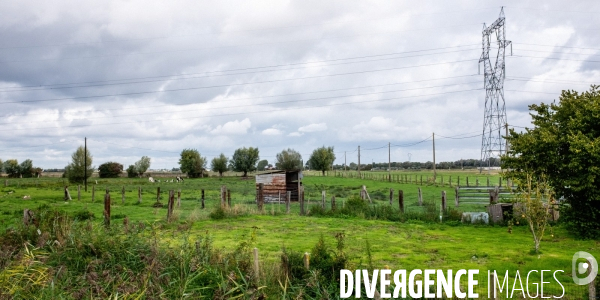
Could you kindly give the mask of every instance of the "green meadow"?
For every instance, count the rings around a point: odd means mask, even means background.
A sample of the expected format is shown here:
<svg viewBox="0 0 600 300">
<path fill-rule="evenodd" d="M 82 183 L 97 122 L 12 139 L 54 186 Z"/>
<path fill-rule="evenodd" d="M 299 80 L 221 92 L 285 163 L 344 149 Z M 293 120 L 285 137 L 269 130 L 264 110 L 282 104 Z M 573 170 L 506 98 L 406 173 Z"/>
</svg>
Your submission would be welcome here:
<svg viewBox="0 0 600 300">
<path fill-rule="evenodd" d="M 146 179 L 117 178 L 113 179 L 90 178 L 87 193 L 82 186 L 78 197 L 77 185 L 68 185 L 72 200 L 65 202 L 63 189 L 66 184 L 62 178 L 8 179 L 8 186 L 0 188 L 0 227 L 5 236 L 14 231 L 31 232 L 23 226 L 23 209 L 64 212 L 73 222 L 72 228 L 88 228 L 90 243 L 127 239 L 129 228 L 136 228 L 137 237 L 167 251 L 183 251 L 198 241 L 210 240 L 215 259 L 225 259 L 225 253 L 249 252 L 254 248 L 258 249 L 263 288 L 241 292 L 241 288 L 229 294 L 203 290 L 209 283 L 197 281 L 198 289 L 187 292 L 200 298 L 225 299 L 234 294 L 249 299 L 257 295 L 257 290 L 269 299 L 318 299 L 339 294 L 339 287 L 334 281 L 320 292 L 314 292 L 310 283 L 293 285 L 290 281 L 290 290 L 278 277 L 284 248 L 298 255 L 315 252 L 320 241 L 333 254 L 343 235 L 343 255 L 348 269 L 480 269 L 478 293 L 486 293 L 487 271 L 509 272 L 511 290 L 515 272 L 519 271 L 524 280 L 530 270 L 565 270 L 556 277 L 566 287 L 565 299 L 581 299 L 586 288 L 573 284 L 571 277 L 571 258 L 576 251 L 586 251 L 600 258 L 600 242 L 573 239 L 558 222 L 547 230 L 539 253 L 532 252 L 533 240 L 525 224 L 506 225 L 464 224 L 460 222 L 460 212 L 486 211 L 482 204 L 467 204 L 454 208 L 454 187 L 460 176 L 461 184 L 469 177 L 469 182 L 498 182 L 498 174 L 487 175 L 466 171 L 438 171 L 438 177 L 448 181 L 405 182 L 398 176 L 433 177 L 432 172 L 418 172 L 392 172 L 392 183 L 385 176 L 387 172 L 363 172 L 365 178 L 340 172 L 322 176 L 308 172 L 303 179 L 308 216 L 300 216 L 299 203 L 292 203 L 291 212 L 287 214 L 284 202 L 265 204 L 263 211 L 257 211 L 254 178 L 214 177 L 186 180 L 182 183 L 164 182 L 173 178 L 160 178 L 162 183 L 151 183 Z M 49 284 L 41 284 L 26 291 L 13 287 L 17 295 L 74 299 L 81 295 L 102 295 L 126 299 L 153 298 L 148 291 L 119 290 L 118 283 L 107 283 L 103 293 L 73 291 L 67 288 L 69 281 L 50 271 L 48 281 L 62 283 L 60 292 L 52 291 Z M 366 186 L 373 203 L 367 205 L 372 213 L 354 215 L 332 214 L 330 199 L 335 194 L 337 207 L 343 207 L 359 194 L 362 184 Z M 165 222 L 168 190 L 181 191 L 181 206 L 175 208 L 175 220 L 170 223 Z M 5 288 L 10 284 L 6 273 L 14 272 L 22 253 L 1 262 L 0 284 Z M 111 230 L 103 228 L 103 199 L 108 189 L 111 199 Z M 29 247 L 50 256 L 58 251 L 51 241 L 36 245 L 32 239 Z M 223 184 L 231 191 L 232 208 L 220 209 L 220 188 Z M 450 212 L 445 213 L 441 221 L 438 217 L 442 190 L 448 193 Z M 545 295 L 560 295 L 562 290 L 555 280 L 545 286 Z M 185 294 L 167 284 L 164 294 L 166 298 L 178 297 Z M 403 190 L 406 210 L 403 215 L 398 209 L 397 190 Z M 61 266 L 61 259 L 40 262 L 54 271 Z M 529 286 L 535 290 L 533 283 L 541 281 L 539 273 L 531 273 Z M 72 276 L 86 276 L 86 272 L 71 267 Z M 326 208 L 321 208 L 321 193 L 324 189 L 327 195 Z M 417 202 L 419 187 L 422 191 L 424 206 L 419 206 Z M 87 258 L 76 264 L 90 266 L 95 260 Z M 394 189 L 394 202 L 389 206 L 389 190 Z M 202 209 L 200 199 L 204 189 L 206 209 Z M 143 200 L 138 204 L 138 190 L 141 186 Z M 158 201 L 164 205 L 156 205 L 158 186 L 161 191 Z M 80 243 L 73 241 L 74 249 L 82 249 Z"/>
</svg>

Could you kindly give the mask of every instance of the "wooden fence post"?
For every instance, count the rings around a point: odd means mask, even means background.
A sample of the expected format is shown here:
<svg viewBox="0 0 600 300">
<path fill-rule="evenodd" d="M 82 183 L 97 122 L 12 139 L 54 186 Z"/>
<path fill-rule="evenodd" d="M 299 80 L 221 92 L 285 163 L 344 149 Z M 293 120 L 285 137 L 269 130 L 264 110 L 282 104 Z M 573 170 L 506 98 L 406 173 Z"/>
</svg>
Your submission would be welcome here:
<svg viewBox="0 0 600 300">
<path fill-rule="evenodd" d="M 423 205 L 422 194 L 421 188 L 418 188 L 418 205 L 421 206 Z"/>
<path fill-rule="evenodd" d="M 174 204 L 174 190 L 169 190 L 169 196 L 167 208 L 167 222 L 171 222 L 173 210 Z"/>
<path fill-rule="evenodd" d="M 93 203 L 95 200 L 95 185 L 92 185 L 92 199 L 91 199 Z"/>
<path fill-rule="evenodd" d="M 490 272 L 488 278 L 488 286 L 490 287 L 489 294 L 490 299 L 494 300 L 498 300 L 499 299 L 498 294 L 496 290 L 496 286 L 495 284 L 496 279 L 495 274 L 494 272 Z"/>
<path fill-rule="evenodd" d="M 335 195 L 332 195 L 331 202 L 331 210 L 336 210 Z"/>
<path fill-rule="evenodd" d="M 159 203 L 160 201 L 160 187 L 157 187 L 157 191 L 156 202 Z"/>
<path fill-rule="evenodd" d="M 201 208 L 204 209 L 205 207 L 205 193 L 204 189 L 201 189 Z"/>
<path fill-rule="evenodd" d="M 81 187 L 82 186 L 78 185 L 77 192 L 78 201 L 81 201 Z"/>
<path fill-rule="evenodd" d="M 25 209 L 23 213 L 24 214 L 23 218 L 23 222 L 25 226 L 28 226 L 33 223 L 34 219 L 33 211 L 29 210 L 30 209 Z"/>
<path fill-rule="evenodd" d="M 476 176 L 476 186 L 479 186 L 479 180 Z"/>
<path fill-rule="evenodd" d="M 502 179 L 503 178 L 499 177 L 499 182 L 498 186 L 501 187 L 502 187 Z"/>
<path fill-rule="evenodd" d="M 180 208 L 181 204 L 181 189 L 178 189 L 177 196 L 177 207 Z"/>
<path fill-rule="evenodd" d="M 446 211 L 447 207 L 446 198 L 446 191 L 442 191 L 442 207 L 443 211 Z"/>
<path fill-rule="evenodd" d="M 457 186 L 460 186 L 460 176 L 457 176 Z"/>
<path fill-rule="evenodd" d="M 391 207 L 393 204 L 393 197 L 394 191 L 391 187 L 390 189 L 389 198 L 389 203 Z"/>
<path fill-rule="evenodd" d="M 110 196 L 109 191 L 110 190 L 106 189 L 106 193 L 104 199 L 104 214 L 103 212 L 104 218 L 104 223 L 106 227 L 109 227 L 110 225 L 111 211 L 111 200 Z"/>
<path fill-rule="evenodd" d="M 361 199 L 364 200 L 366 199 L 366 195 L 365 190 L 366 192 L 366 186 L 364 185 L 362 185 L 362 188 L 360 194 Z"/>
<path fill-rule="evenodd" d="M 138 203 L 139 205 L 142 201 L 142 190 L 140 185 L 138 188 Z"/>
<path fill-rule="evenodd" d="M 259 261 L 258 250 L 257 248 L 253 248 L 254 267 L 254 276 L 257 283 L 258 283 L 260 278 Z"/>
<path fill-rule="evenodd" d="M 403 190 L 399 190 L 398 192 L 399 200 L 399 208 L 402 213 L 406 212 L 405 211 L 404 205 L 404 201 Z"/>
<path fill-rule="evenodd" d="M 455 207 L 459 208 L 459 188 L 457 185 L 455 188 Z"/>
<path fill-rule="evenodd" d="M 488 176 L 487 179 L 487 186 L 490 186 L 490 180 Z"/>
<path fill-rule="evenodd" d="M 300 205 L 300 215 L 304 215 L 305 214 L 304 199 L 304 187 L 300 185 L 299 187 L 298 194 Z"/>
<path fill-rule="evenodd" d="M 65 201 L 70 200 L 72 200 L 70 194 L 68 190 L 68 186 L 65 186 L 64 189 L 64 199 Z"/>
<path fill-rule="evenodd" d="M 291 193 L 291 191 L 287 191 L 286 194 L 286 213 L 289 214 L 290 212 Z"/>
<path fill-rule="evenodd" d="M 469 179 L 467 175 L 466 180 L 466 186 L 469 187 Z"/>
<path fill-rule="evenodd" d="M 227 189 L 227 199 L 228 207 L 231 207 L 231 194 L 230 189 Z"/>
<path fill-rule="evenodd" d="M 220 188 L 220 204 L 221 208 L 224 208 L 225 204 L 225 196 L 226 198 L 225 191 L 225 186 L 222 185 Z M 258 199 L 257 200 L 258 202 Z"/>
<path fill-rule="evenodd" d="M 325 209 L 325 207 L 326 193 L 324 189 L 322 192 L 322 208 Z"/>
<path fill-rule="evenodd" d="M 422 187 L 423 183 L 423 175 L 420 175 L 420 184 Z"/>
<path fill-rule="evenodd" d="M 122 204 L 124 204 L 125 200 L 125 188 L 123 185 L 122 190 Z"/>
<path fill-rule="evenodd" d="M 310 268 L 310 254 L 306 252 L 305 251 L 303 259 L 304 263 L 304 266 L 306 270 L 309 270 Z"/>
<path fill-rule="evenodd" d="M 259 183 L 257 194 L 257 202 L 258 210 L 262 212 L 263 210 L 263 206 L 264 202 L 263 193 L 264 184 L 263 183 Z"/>
</svg>

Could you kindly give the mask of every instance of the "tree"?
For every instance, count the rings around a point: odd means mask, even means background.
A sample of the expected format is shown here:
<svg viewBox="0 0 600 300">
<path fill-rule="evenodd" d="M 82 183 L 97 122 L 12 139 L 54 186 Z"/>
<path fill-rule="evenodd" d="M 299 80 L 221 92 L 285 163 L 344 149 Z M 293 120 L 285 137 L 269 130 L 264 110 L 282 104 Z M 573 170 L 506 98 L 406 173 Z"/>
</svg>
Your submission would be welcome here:
<svg viewBox="0 0 600 300">
<path fill-rule="evenodd" d="M 128 178 L 134 178 L 138 176 L 138 174 L 136 170 L 134 165 L 129 165 L 129 166 L 126 171 L 127 173 Z"/>
<path fill-rule="evenodd" d="M 181 157 L 179 161 L 180 168 L 181 172 L 187 173 L 188 177 L 192 178 L 196 178 L 202 176 L 204 171 L 206 167 L 206 158 L 202 157 L 199 152 L 195 149 L 184 149 L 181 153 Z"/>
<path fill-rule="evenodd" d="M 144 173 L 148 170 L 151 164 L 151 160 L 150 158 L 146 156 L 142 156 L 142 158 L 134 164 L 135 168 L 135 170 L 140 178 L 141 177 L 142 177 Z"/>
<path fill-rule="evenodd" d="M 323 175 L 325 175 L 325 171 L 329 170 L 334 162 L 336 157 L 334 153 L 334 147 L 327 147 L 323 146 L 314 150 L 311 155 L 308 161 L 308 165 L 309 165 L 311 169 L 315 170 L 322 171 Z"/>
<path fill-rule="evenodd" d="M 119 163 L 115 162 L 107 162 L 103 164 L 102 164 L 98 167 L 99 177 L 102 178 L 118 178 L 121 174 L 123 170 L 123 165 Z"/>
<path fill-rule="evenodd" d="M 302 157 L 300 153 L 292 149 L 288 148 L 287 150 L 284 150 L 276 155 L 276 168 L 280 170 L 293 171 L 302 169 Z"/>
<path fill-rule="evenodd" d="M 246 177 L 248 172 L 256 170 L 256 166 L 259 159 L 259 152 L 258 148 L 249 147 L 249 148 L 243 147 L 245 148 L 240 148 L 235 151 L 230 162 L 231 169 L 237 172 L 243 172 L 243 177 Z"/>
<path fill-rule="evenodd" d="M 517 219 L 522 218 L 526 220 L 533 238 L 534 244 L 534 252 L 539 252 L 540 245 L 547 226 L 548 226 L 549 210 L 554 201 L 552 192 L 546 181 L 543 177 L 536 181 L 533 181 L 531 174 L 526 174 L 526 182 L 519 184 L 519 189 L 517 193 L 517 201 L 520 205 L 515 207 L 515 214 L 517 215 Z"/>
<path fill-rule="evenodd" d="M 261 160 L 258 162 L 257 169 L 258 171 L 262 171 L 265 170 L 265 166 L 266 168 L 269 164 L 267 160 Z"/>
<path fill-rule="evenodd" d="M 4 170 L 8 177 L 14 178 L 18 178 L 20 174 L 20 167 L 17 160 L 15 159 L 9 159 L 4 162 L 3 165 Z"/>
<path fill-rule="evenodd" d="M 19 166 L 19 175 L 24 178 L 30 178 L 33 176 L 34 170 L 33 164 L 31 159 L 25 159 Z"/>
<path fill-rule="evenodd" d="M 227 165 L 229 160 L 222 152 L 219 157 L 216 157 L 212 159 L 211 163 L 211 167 L 212 171 L 217 172 L 218 172 L 221 177 L 222 177 L 224 172 L 225 172 L 229 169 Z"/>
<path fill-rule="evenodd" d="M 519 133 L 512 128 L 506 140 L 510 146 L 508 154 L 501 157 L 503 169 L 508 169 L 504 176 L 525 183 L 528 172 L 535 178 L 546 177 L 557 199 L 564 199 L 561 203 L 561 218 L 565 221 L 570 232 L 582 238 L 600 238 L 600 175 L 600 131 L 598 125 L 600 121 L 600 97 L 599 86 L 592 86 L 590 90 L 582 93 L 571 91 L 563 91 L 557 103 L 534 105 L 528 106 L 534 127 Z"/>
<path fill-rule="evenodd" d="M 82 145 L 72 154 L 72 162 L 65 167 L 65 175 L 69 180 L 69 182 L 76 183 L 83 183 L 84 179 L 90 178 L 94 170 L 92 166 L 92 157 L 89 150 L 86 151 Z M 87 156 L 87 164 L 85 163 Z M 85 177 L 87 173 L 87 178 Z"/>
</svg>

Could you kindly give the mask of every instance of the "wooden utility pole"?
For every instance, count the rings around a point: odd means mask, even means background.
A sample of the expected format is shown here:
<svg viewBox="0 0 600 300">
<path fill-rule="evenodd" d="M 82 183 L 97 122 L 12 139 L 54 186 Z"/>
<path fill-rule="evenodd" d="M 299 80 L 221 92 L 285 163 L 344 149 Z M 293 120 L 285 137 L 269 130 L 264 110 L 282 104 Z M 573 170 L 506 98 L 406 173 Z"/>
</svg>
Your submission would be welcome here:
<svg viewBox="0 0 600 300">
<path fill-rule="evenodd" d="M 433 140 L 432 146 L 433 144 L 433 170 L 434 176 L 433 174 L 434 179 L 434 183 L 436 179 L 436 167 L 435 150 L 435 135 L 434 133 L 432 134 Z"/>
<path fill-rule="evenodd" d="M 86 193 L 87 191 L 87 137 L 85 137 L 84 140 L 84 187 Z"/>
<path fill-rule="evenodd" d="M 357 171 L 358 169 L 358 175 L 360 179 L 360 146 L 358 146 L 358 167 Z"/>
</svg>

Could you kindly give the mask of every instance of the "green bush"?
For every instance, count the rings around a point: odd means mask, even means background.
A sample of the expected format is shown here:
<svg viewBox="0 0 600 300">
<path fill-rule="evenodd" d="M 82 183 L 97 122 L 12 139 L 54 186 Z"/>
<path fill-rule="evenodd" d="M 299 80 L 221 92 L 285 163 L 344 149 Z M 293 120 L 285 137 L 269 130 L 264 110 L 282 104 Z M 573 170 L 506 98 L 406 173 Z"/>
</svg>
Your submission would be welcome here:
<svg viewBox="0 0 600 300">
<path fill-rule="evenodd" d="M 94 213 L 88 210 L 82 210 L 75 212 L 74 217 L 74 218 L 80 221 L 91 220 L 89 219 L 94 219 L 95 217 Z"/>
</svg>

